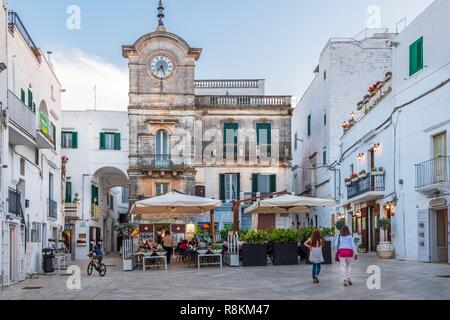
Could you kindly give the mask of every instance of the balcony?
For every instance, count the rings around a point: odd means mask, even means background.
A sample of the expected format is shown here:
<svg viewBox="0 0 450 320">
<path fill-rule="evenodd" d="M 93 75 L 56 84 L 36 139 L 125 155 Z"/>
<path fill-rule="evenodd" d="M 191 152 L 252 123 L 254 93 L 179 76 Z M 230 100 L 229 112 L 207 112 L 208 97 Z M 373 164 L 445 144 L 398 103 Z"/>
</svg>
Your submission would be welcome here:
<svg viewBox="0 0 450 320">
<path fill-rule="evenodd" d="M 140 155 L 139 164 L 140 169 L 147 169 L 170 170 L 184 170 L 187 166 L 187 162 L 190 161 L 190 158 L 178 156 L 164 155 Z"/>
<path fill-rule="evenodd" d="M 53 219 L 57 219 L 58 215 L 58 211 L 57 202 L 51 199 L 48 199 L 48 217 Z"/>
<path fill-rule="evenodd" d="M 81 214 L 80 205 L 79 203 L 65 203 L 65 216 L 67 219 L 76 220 L 81 218 Z"/>
<path fill-rule="evenodd" d="M 37 149 L 54 149 L 55 147 L 56 128 L 54 124 L 50 122 L 47 116 L 42 112 L 40 112 L 38 123 L 38 130 L 36 135 Z"/>
<path fill-rule="evenodd" d="M 420 163 L 415 165 L 416 179 L 416 191 L 428 197 L 435 196 L 450 191 L 450 186 L 449 167 L 450 157 L 439 157 L 434 159 Z"/>
<path fill-rule="evenodd" d="M 91 206 L 91 217 L 92 219 L 97 221 L 100 220 L 101 217 L 100 206 L 94 203 Z"/>
<path fill-rule="evenodd" d="M 11 145 L 28 145 L 33 146 L 35 145 L 36 131 L 36 114 L 27 106 L 12 92 L 8 90 L 8 101 L 9 127 L 9 141 Z"/>
<path fill-rule="evenodd" d="M 361 178 L 356 182 L 352 182 L 351 185 L 347 186 L 347 199 L 353 202 L 362 202 L 371 201 L 382 198 L 384 196 L 385 188 L 385 174 L 372 174 L 370 173 L 365 176 Z"/>
<path fill-rule="evenodd" d="M 276 106 L 283 107 L 291 107 L 292 97 L 290 96 L 196 96 L 195 101 L 196 106 L 203 107 L 213 106 L 222 107 L 276 107 Z"/>
<path fill-rule="evenodd" d="M 20 192 L 17 191 L 12 189 L 9 189 L 8 194 L 8 213 L 17 217 L 21 217 L 23 214 L 21 202 L 21 196 Z"/>
</svg>

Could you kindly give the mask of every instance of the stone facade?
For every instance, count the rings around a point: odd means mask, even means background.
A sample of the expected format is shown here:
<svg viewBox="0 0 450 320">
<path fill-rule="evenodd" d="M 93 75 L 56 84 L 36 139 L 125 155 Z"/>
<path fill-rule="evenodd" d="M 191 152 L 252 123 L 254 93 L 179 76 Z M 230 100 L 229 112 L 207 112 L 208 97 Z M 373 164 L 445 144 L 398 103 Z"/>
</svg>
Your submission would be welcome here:
<svg viewBox="0 0 450 320">
<path fill-rule="evenodd" d="M 221 197 L 220 175 L 229 173 L 240 174 L 238 198 L 243 193 L 252 193 L 252 174 L 276 174 L 276 190 L 282 190 L 288 187 L 285 181 L 290 157 L 291 110 L 291 96 L 264 96 L 264 80 L 195 80 L 195 63 L 200 57 L 201 49 L 192 48 L 182 39 L 160 26 L 156 31 L 142 37 L 133 45 L 123 47 L 123 56 L 129 60 L 130 86 L 129 122 L 130 126 L 130 165 L 129 169 L 130 187 L 130 203 L 142 198 L 152 197 L 164 191 L 175 189 L 188 194 L 198 194 L 217 199 Z M 270 125 L 272 143 L 270 156 L 262 159 L 256 136 L 257 123 Z M 150 67 L 153 59 L 161 56 L 168 57 L 173 65 L 172 75 L 162 78 L 155 76 Z M 238 127 L 235 150 L 230 157 L 224 154 L 224 127 L 229 123 L 235 123 Z M 217 213 L 219 224 L 232 223 L 231 208 L 226 207 L 227 216 Z M 161 140 L 160 132 L 167 133 L 168 142 Z M 161 184 L 165 184 L 165 189 L 161 191 Z M 170 149 L 167 155 L 161 154 Z M 169 148 L 163 149 L 167 142 Z"/>
</svg>

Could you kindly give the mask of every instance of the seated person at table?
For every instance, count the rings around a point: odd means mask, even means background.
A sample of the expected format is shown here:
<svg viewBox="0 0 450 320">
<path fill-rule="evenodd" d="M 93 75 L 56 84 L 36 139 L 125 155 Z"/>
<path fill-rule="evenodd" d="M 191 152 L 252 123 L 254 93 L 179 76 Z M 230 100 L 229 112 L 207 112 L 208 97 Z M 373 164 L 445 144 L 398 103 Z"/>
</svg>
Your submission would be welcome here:
<svg viewBox="0 0 450 320">
<path fill-rule="evenodd" d="M 198 244 L 198 240 L 195 238 L 193 238 L 190 242 L 189 244 L 193 247 L 196 247 Z"/>
<path fill-rule="evenodd" d="M 207 244 L 211 244 L 212 240 L 211 241 L 211 236 L 208 234 L 206 234 L 206 237 L 205 235 L 204 239 Z"/>
<path fill-rule="evenodd" d="M 198 244 L 198 248 L 206 248 L 208 247 L 208 243 L 205 240 L 203 236 L 200 240 L 200 242 Z"/>
<path fill-rule="evenodd" d="M 186 250 L 187 249 L 189 248 L 189 244 L 187 240 L 185 240 L 187 239 L 183 240 L 180 244 L 179 248 L 182 249 Z"/>
</svg>

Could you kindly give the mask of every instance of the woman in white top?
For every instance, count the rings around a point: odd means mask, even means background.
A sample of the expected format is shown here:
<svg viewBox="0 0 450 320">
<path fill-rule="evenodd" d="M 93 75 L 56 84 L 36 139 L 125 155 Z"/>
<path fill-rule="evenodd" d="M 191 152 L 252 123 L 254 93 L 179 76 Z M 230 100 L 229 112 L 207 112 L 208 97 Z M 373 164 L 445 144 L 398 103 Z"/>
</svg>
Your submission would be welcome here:
<svg viewBox="0 0 450 320">
<path fill-rule="evenodd" d="M 312 264 L 312 269 L 313 283 L 318 284 L 319 282 L 319 277 L 321 270 L 321 265 L 324 261 L 323 254 L 322 250 L 324 242 L 321 233 L 319 229 L 315 229 L 311 237 L 303 244 L 308 248 L 310 253 L 309 256 L 309 260 Z"/>
<path fill-rule="evenodd" d="M 341 270 L 344 283 L 343 286 L 348 286 L 353 284 L 351 278 L 351 262 L 353 258 L 357 261 L 358 254 L 354 239 L 350 234 L 349 228 L 345 225 L 341 230 L 340 234 L 335 243 L 335 248 L 337 252 L 336 256 L 339 261 L 341 266 Z"/>
</svg>

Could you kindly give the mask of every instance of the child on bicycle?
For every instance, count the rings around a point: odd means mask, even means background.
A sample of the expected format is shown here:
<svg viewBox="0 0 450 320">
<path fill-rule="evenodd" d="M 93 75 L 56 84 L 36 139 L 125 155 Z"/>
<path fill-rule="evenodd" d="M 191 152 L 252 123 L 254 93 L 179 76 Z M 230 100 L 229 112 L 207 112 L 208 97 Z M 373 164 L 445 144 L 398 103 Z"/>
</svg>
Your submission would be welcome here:
<svg viewBox="0 0 450 320">
<path fill-rule="evenodd" d="M 98 244 L 94 246 L 93 251 L 89 253 L 89 256 L 95 258 L 97 260 L 98 264 L 101 264 L 103 259 L 103 250 L 102 250 L 100 245 Z"/>
</svg>

